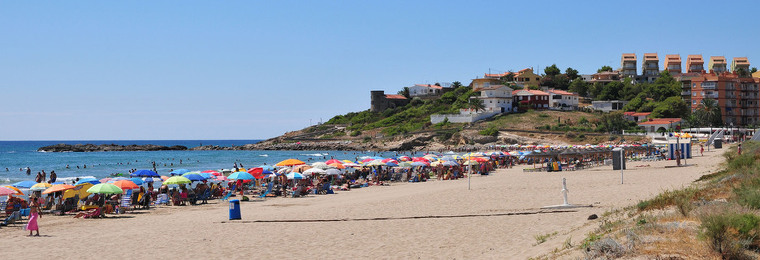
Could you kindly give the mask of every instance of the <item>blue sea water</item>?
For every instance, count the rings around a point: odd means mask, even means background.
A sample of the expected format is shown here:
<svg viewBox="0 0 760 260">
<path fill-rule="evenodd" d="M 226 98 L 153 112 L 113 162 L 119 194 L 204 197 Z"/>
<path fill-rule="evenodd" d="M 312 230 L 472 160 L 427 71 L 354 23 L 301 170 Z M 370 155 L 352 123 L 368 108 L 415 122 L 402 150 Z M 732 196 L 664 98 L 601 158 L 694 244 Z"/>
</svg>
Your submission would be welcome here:
<svg viewBox="0 0 760 260">
<path fill-rule="evenodd" d="M 318 161 L 324 161 L 331 158 L 353 160 L 361 156 L 377 156 L 390 157 L 396 154 L 392 152 L 378 153 L 374 152 L 330 151 L 171 151 L 111 152 L 92 152 L 76 153 L 72 152 L 56 153 L 36 152 L 39 147 L 63 143 L 68 144 L 106 144 L 129 145 L 153 144 L 166 146 L 181 145 L 189 148 L 204 145 L 235 146 L 259 142 L 259 140 L 147 140 L 121 141 L 0 141 L 0 185 L 26 180 L 33 180 L 37 172 L 43 170 L 47 173 L 54 170 L 60 179 L 88 176 L 93 176 L 97 178 L 104 178 L 113 173 L 127 173 L 131 169 L 152 169 L 152 162 L 156 162 L 158 173 L 162 175 L 167 175 L 174 169 L 186 169 L 193 171 L 231 169 L 236 162 L 248 168 L 265 164 L 272 165 L 289 158 L 296 158 L 308 163 Z M 31 175 L 26 175 L 26 167 L 31 167 Z"/>
</svg>

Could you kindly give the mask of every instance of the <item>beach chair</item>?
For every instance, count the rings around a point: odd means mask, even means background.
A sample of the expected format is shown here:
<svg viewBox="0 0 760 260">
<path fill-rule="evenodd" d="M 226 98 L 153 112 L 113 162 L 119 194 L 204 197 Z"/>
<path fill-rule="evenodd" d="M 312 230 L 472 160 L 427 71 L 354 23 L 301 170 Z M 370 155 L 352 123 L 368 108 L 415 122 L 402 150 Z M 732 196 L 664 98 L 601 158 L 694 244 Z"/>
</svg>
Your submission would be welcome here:
<svg viewBox="0 0 760 260">
<path fill-rule="evenodd" d="M 15 211 L 12 213 L 1 222 L 0 221 L 0 226 L 7 226 L 11 224 L 14 224 L 16 221 L 21 219 L 21 216 L 19 211 Z"/>
<path fill-rule="evenodd" d="M 129 189 L 128 189 L 123 194 L 120 206 L 120 213 L 124 212 L 128 209 L 131 209 L 132 203 L 131 205 L 132 199 L 133 190 Z"/>
<path fill-rule="evenodd" d="M 83 215 L 83 218 L 100 218 L 101 216 L 101 208 L 96 208 L 92 210 L 87 212 L 87 213 Z"/>
<path fill-rule="evenodd" d="M 158 194 L 154 203 L 155 206 L 162 205 L 166 205 L 169 203 L 168 194 Z"/>
<path fill-rule="evenodd" d="M 202 201 L 199 203 L 203 204 L 207 204 L 207 200 L 209 199 L 211 195 L 211 191 L 210 189 L 206 189 L 203 193 L 198 196 L 197 200 Z"/>
<path fill-rule="evenodd" d="M 273 186 L 273 182 L 269 182 L 269 184 L 267 186 L 267 190 L 260 195 L 259 197 L 261 198 L 265 198 L 272 190 L 274 185 Z"/>
</svg>

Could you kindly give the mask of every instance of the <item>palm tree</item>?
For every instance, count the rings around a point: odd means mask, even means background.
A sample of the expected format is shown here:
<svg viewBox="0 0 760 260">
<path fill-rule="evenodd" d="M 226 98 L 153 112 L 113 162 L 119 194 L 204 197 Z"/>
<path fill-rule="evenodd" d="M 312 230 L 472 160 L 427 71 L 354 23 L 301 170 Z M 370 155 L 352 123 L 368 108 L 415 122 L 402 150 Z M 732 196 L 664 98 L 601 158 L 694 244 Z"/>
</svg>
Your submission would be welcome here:
<svg viewBox="0 0 760 260">
<path fill-rule="evenodd" d="M 708 126 L 722 126 L 722 120 L 721 111 L 717 101 L 713 99 L 708 98 L 702 100 L 698 109 L 701 110 L 704 117 L 699 120 L 703 122 L 702 123 Z"/>
<path fill-rule="evenodd" d="M 471 97 L 469 100 L 468 108 L 475 110 L 476 112 L 481 110 L 485 110 L 485 106 L 482 99 Z"/>
</svg>

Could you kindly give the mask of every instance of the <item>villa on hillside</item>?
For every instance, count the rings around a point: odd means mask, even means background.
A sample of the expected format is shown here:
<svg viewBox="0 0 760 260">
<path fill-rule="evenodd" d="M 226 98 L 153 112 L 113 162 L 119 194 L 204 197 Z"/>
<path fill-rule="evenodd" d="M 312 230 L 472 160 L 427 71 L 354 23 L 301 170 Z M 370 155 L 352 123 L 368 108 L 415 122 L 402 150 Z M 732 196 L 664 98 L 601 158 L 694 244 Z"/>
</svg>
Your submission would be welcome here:
<svg viewBox="0 0 760 260">
<path fill-rule="evenodd" d="M 549 95 L 549 105 L 550 109 L 567 110 L 574 110 L 578 108 L 579 104 L 579 96 L 578 94 L 565 91 L 561 90 L 551 89 L 545 90 Z"/>
<path fill-rule="evenodd" d="M 520 111 L 524 111 L 528 109 L 548 109 L 550 102 L 550 94 L 539 90 L 533 90 L 523 89 L 521 90 L 514 90 L 512 93 L 513 99 L 513 103 L 517 105 L 517 106 Z"/>
<path fill-rule="evenodd" d="M 435 85 L 429 84 L 416 84 L 407 88 L 409 88 L 409 96 L 413 98 L 416 97 L 424 98 L 427 97 L 437 97 L 443 94 L 443 87 Z"/>
<path fill-rule="evenodd" d="M 623 108 L 629 101 L 615 100 L 609 100 L 605 101 L 592 101 L 592 104 L 591 108 L 595 110 L 599 110 L 605 112 L 609 112 L 622 110 Z"/>
<path fill-rule="evenodd" d="M 499 74 L 493 74 L 485 73 L 483 78 L 479 78 L 473 79 L 470 85 L 474 91 L 480 91 L 480 89 L 489 87 L 491 85 L 497 85 L 502 84 L 502 82 L 512 85 L 513 84 L 519 87 L 526 88 L 529 86 L 539 86 L 540 84 L 541 76 L 534 73 L 532 68 L 527 68 L 521 70 L 517 72 L 507 72 Z M 512 81 L 501 80 L 511 74 L 512 74 Z"/>
<path fill-rule="evenodd" d="M 643 122 L 648 120 L 648 116 L 652 113 L 648 112 L 624 112 L 624 118 L 629 121 L 638 122 Z"/>
<path fill-rule="evenodd" d="M 513 107 L 513 99 L 512 95 L 513 89 L 503 85 L 492 85 L 492 86 L 485 88 L 480 89 L 481 95 L 475 98 L 481 99 L 485 108 L 485 111 L 502 113 L 511 112 Z"/>
</svg>

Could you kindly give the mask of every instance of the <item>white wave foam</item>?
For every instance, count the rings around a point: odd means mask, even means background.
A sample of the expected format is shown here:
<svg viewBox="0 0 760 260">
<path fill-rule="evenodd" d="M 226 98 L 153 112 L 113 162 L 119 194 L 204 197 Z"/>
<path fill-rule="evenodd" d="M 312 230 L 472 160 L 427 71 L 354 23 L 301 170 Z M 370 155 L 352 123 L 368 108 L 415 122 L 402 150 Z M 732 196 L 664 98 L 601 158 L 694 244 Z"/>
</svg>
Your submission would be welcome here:
<svg viewBox="0 0 760 260">
<path fill-rule="evenodd" d="M 261 157 L 267 157 L 270 155 L 264 154 L 262 155 L 258 155 Z"/>
</svg>

